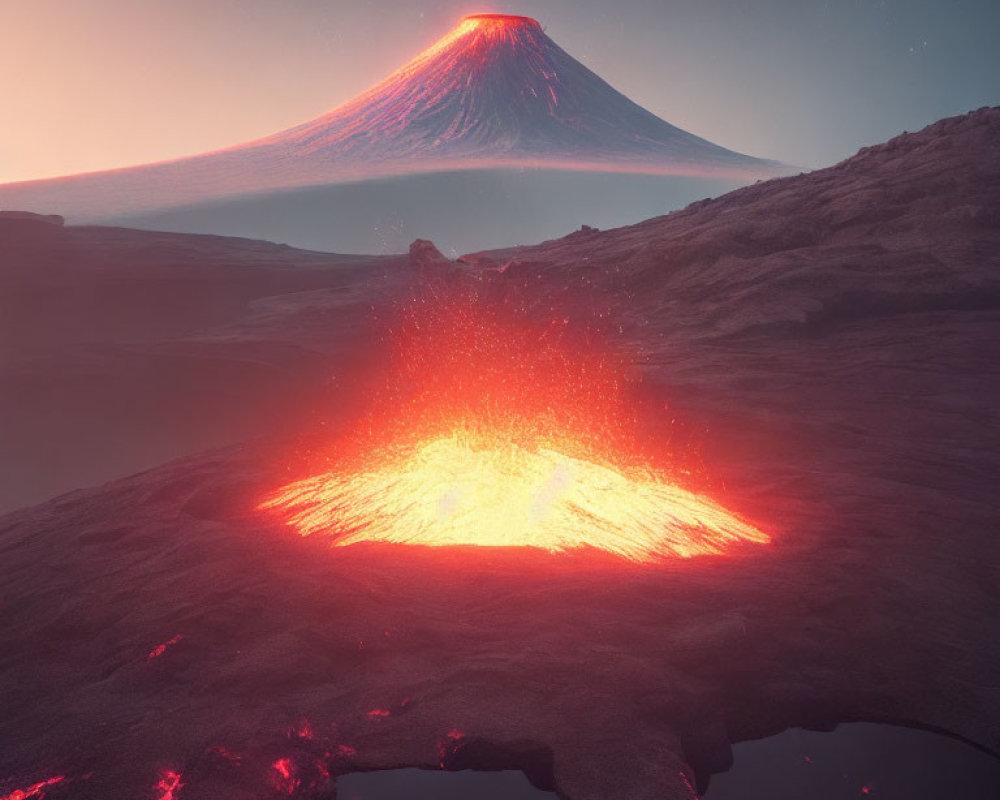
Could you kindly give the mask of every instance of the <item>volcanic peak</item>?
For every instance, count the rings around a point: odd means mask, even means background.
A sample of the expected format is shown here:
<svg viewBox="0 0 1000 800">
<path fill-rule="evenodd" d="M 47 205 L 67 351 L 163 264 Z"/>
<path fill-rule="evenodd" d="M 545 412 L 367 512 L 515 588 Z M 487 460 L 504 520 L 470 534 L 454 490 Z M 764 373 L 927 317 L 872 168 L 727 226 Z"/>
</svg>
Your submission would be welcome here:
<svg viewBox="0 0 1000 800">
<path fill-rule="evenodd" d="M 455 28 L 416 58 L 410 67 L 457 45 L 461 48 L 453 53 L 462 52 L 464 59 L 474 61 L 480 59 L 490 50 L 504 45 L 516 48 L 542 49 L 551 43 L 538 22 L 531 17 L 485 13 L 465 16 Z"/>
<path fill-rule="evenodd" d="M 478 23 L 493 22 L 498 25 L 511 27 L 516 26 L 530 27 L 541 29 L 540 24 L 534 19 L 526 16 L 512 15 L 493 13 L 479 13 L 465 16 L 462 21 L 465 22 L 474 21 Z"/>
<path fill-rule="evenodd" d="M 317 118 L 254 141 L 196 157 L 102 173 L 0 187 L 0 203 L 8 207 L 34 208 L 91 219 L 248 194 L 423 172 L 522 167 L 756 179 L 787 171 L 783 165 L 738 154 L 680 129 L 640 107 L 558 46 L 533 18 L 501 14 L 476 14 L 464 17 L 449 33 L 365 93 Z"/>
</svg>

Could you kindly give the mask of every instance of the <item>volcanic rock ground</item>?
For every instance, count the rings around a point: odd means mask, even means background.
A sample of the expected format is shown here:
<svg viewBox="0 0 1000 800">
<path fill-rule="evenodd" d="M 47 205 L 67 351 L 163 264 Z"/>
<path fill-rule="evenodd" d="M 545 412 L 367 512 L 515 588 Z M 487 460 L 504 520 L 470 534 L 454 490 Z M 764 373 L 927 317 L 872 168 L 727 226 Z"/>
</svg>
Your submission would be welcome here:
<svg viewBox="0 0 1000 800">
<path fill-rule="evenodd" d="M 356 359 L 352 354 L 371 333 L 359 324 L 369 319 L 373 305 L 392 303 L 414 279 L 405 257 L 376 258 L 313 253 L 267 243 L 219 237 L 164 234 L 110 228 L 60 227 L 34 219 L 0 218 L 0 509 L 24 505 L 66 490 L 125 475 L 187 453 L 240 440 L 294 419 Z"/>
<path fill-rule="evenodd" d="M 731 743 L 797 726 L 823 728 L 851 720 L 888 721 L 941 730 L 1000 754 L 998 500 L 1000 341 L 1000 109 L 986 109 L 868 149 L 830 170 L 759 184 L 639 225 L 607 232 L 584 230 L 559 241 L 420 268 L 393 259 L 360 261 L 228 240 L 61 227 L 35 221 L 4 221 L 4 280 L 24 289 L 23 326 L 58 288 L 68 310 L 88 296 L 91 310 L 30 353 L 7 352 L 3 370 L 7 436 L 24 431 L 21 451 L 4 451 L 5 467 L 60 438 L 43 424 L 88 402 L 97 409 L 129 388 L 129 436 L 149 445 L 141 457 L 115 438 L 117 414 L 70 418 L 91 426 L 65 453 L 85 442 L 104 475 L 148 457 L 209 445 L 203 432 L 223 427 L 218 439 L 263 436 L 11 513 L 0 520 L 4 612 L 0 617 L 0 773 L 13 789 L 60 774 L 68 779 L 46 790 L 51 798 L 152 797 L 165 769 L 181 773 L 180 800 L 334 796 L 327 774 L 408 766 L 514 768 L 572 800 L 689 798 L 729 764 Z M 379 309 L 432 280 L 476 285 L 541 309 L 568 306 L 572 319 L 599 319 L 633 358 L 647 392 L 664 405 L 649 430 L 663 432 L 675 418 L 696 435 L 721 501 L 774 533 L 774 544 L 723 556 L 641 568 L 598 558 L 489 550 L 428 550 L 359 545 L 334 551 L 254 512 L 255 500 L 287 476 L 290 441 L 280 425 L 307 427 L 321 398 L 328 420 L 360 401 L 350 379 L 314 389 L 320 375 L 349 375 L 373 341 Z M 133 319 L 100 318 L 123 281 L 148 293 Z M 101 271 L 114 247 L 120 253 L 108 284 L 74 267 L 79 260 Z M 174 395 L 210 398 L 221 382 L 230 392 L 218 405 L 191 401 L 173 416 Z M 144 390 L 150 355 L 180 367 Z M 103 359 L 100 372 L 73 346 L 84 329 Z M 54 384 L 47 407 L 24 388 Z M 191 310 L 190 298 L 205 296 L 225 306 Z M 218 294 L 203 294 L 206 276 L 218 276 Z M 82 456 L 63 484 L 87 474 Z"/>
</svg>

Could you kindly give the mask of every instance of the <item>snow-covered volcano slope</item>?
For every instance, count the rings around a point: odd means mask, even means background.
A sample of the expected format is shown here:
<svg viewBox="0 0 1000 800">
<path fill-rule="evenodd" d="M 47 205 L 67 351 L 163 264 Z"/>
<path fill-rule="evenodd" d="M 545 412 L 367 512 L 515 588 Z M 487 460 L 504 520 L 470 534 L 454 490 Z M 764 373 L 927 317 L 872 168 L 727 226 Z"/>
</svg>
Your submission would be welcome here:
<svg viewBox="0 0 1000 800">
<path fill-rule="evenodd" d="M 559 47 L 532 18 L 497 15 L 473 15 L 399 71 L 353 101 L 317 119 L 263 141 L 307 154 L 351 155 L 367 160 L 478 158 L 524 163 L 536 159 L 543 164 L 678 173 L 762 174 L 774 165 L 729 151 L 667 123 L 629 100 Z"/>
<path fill-rule="evenodd" d="M 0 187 L 0 208 L 22 208 L 67 215 L 73 221 L 87 221 L 225 197 L 410 173 L 471 168 L 524 167 L 680 175 L 749 180 L 786 171 L 782 164 L 738 154 L 681 130 L 638 106 L 559 47 L 532 18 L 487 14 L 467 17 L 445 37 L 363 95 L 319 118 L 265 138 L 220 151 L 179 160 L 75 176 L 10 184 Z"/>
</svg>

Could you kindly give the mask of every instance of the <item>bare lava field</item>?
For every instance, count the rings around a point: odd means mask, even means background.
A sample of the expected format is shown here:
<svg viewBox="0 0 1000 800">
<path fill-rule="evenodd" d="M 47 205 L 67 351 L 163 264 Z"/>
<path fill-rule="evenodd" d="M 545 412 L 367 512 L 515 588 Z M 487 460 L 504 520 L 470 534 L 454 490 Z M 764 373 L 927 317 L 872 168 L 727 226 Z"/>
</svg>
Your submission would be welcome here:
<svg viewBox="0 0 1000 800">
<path fill-rule="evenodd" d="M 851 720 L 887 721 L 938 729 L 1000 754 L 1000 647 L 997 637 L 1000 336 L 1000 109 L 984 109 L 865 150 L 829 170 L 764 182 L 661 218 L 606 232 L 584 229 L 561 240 L 444 263 L 418 247 L 412 259 L 334 256 L 240 240 L 75 227 L 8 215 L 0 221 L 4 334 L 1 429 L 7 506 L 183 456 L 161 467 L 9 513 L 0 520 L 3 612 L 0 616 L 0 792 L 65 775 L 45 790 L 51 800 L 151 796 L 165 774 L 181 775 L 180 798 L 334 797 L 336 774 L 395 767 L 524 769 L 532 781 L 573 800 L 690 798 L 731 761 L 731 743 L 796 727 L 827 728 Z M 726 504 L 767 525 L 774 543 L 730 554 L 640 567 L 597 558 L 489 549 L 414 549 L 369 544 L 334 550 L 254 511 L 259 495 L 284 480 L 289 443 L 322 406 L 331 419 L 364 401 L 352 376 L 373 346 L 379 312 L 431 282 L 473 283 L 541 307 L 566 305 L 583 322 L 598 310 L 645 386 L 699 440 L 700 453 Z"/>
</svg>

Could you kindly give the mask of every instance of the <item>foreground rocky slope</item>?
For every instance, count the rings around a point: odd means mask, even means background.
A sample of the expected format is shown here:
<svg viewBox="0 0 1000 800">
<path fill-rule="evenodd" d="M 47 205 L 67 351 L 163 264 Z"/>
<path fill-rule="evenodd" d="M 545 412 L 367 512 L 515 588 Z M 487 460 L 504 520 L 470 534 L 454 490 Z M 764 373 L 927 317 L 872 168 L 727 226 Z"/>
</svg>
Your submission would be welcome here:
<svg viewBox="0 0 1000 800">
<path fill-rule="evenodd" d="M 653 567 L 630 567 L 588 556 L 358 546 L 332 551 L 254 512 L 256 500 L 286 477 L 290 445 L 281 439 L 193 457 L 100 488 L 77 492 L 0 519 L 5 594 L 0 669 L 7 713 L 0 719 L 0 772 L 14 787 L 65 774 L 50 797 L 142 796 L 167 774 L 180 775 L 182 798 L 333 797 L 330 775 L 414 764 L 437 769 L 521 767 L 536 782 L 574 800 L 689 798 L 729 761 L 730 743 L 796 726 L 827 727 L 847 720 L 881 720 L 939 729 L 1000 753 L 998 503 L 1000 364 L 1000 109 L 987 109 L 872 148 L 828 171 L 757 185 L 676 214 L 612 232 L 585 230 L 559 241 L 444 264 L 424 245 L 410 274 L 426 284 L 470 283 L 545 313 L 553 307 L 575 322 L 597 319 L 632 357 L 650 401 L 645 422 L 651 435 L 694 439 L 720 498 L 775 534 L 768 548 Z M 312 334 L 339 331 L 341 346 L 370 340 L 366 323 L 345 328 L 334 314 L 317 317 Z M 299 299 L 269 300 L 274 331 L 295 330 Z"/>
</svg>

